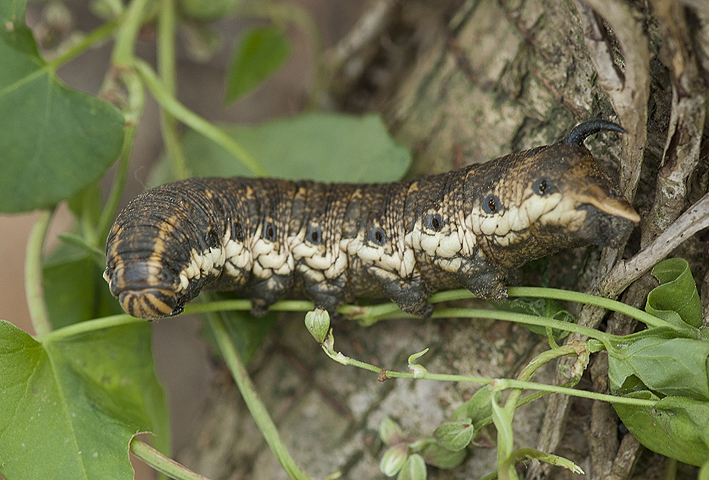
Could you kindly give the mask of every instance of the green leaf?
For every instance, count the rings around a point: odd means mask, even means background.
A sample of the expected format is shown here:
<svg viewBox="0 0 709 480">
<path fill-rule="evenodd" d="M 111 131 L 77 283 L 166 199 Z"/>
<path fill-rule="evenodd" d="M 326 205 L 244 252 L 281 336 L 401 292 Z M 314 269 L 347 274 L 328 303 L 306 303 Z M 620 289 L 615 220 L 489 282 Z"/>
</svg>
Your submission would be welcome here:
<svg viewBox="0 0 709 480">
<path fill-rule="evenodd" d="M 240 2 L 240 0 L 180 0 L 179 3 L 181 8 L 180 11 L 189 17 L 204 21 L 211 21 L 220 19 L 231 12 Z"/>
<path fill-rule="evenodd" d="M 570 323 L 575 323 L 576 319 L 569 311 L 565 309 L 556 301 L 552 299 L 532 298 L 524 298 L 520 297 L 504 301 L 499 304 L 494 304 L 495 308 L 505 311 L 509 311 L 548 318 L 554 320 Z M 529 330 L 540 335 L 547 335 L 547 327 L 531 325 L 525 325 Z M 566 330 L 550 329 L 553 339 L 563 339 L 570 333 Z"/>
<path fill-rule="evenodd" d="M 244 32 L 238 45 L 235 49 L 231 64 L 228 72 L 225 98 L 225 102 L 232 102 L 257 86 L 281 67 L 289 57 L 291 52 L 290 41 L 280 29 L 272 26 L 256 26 L 248 29 Z"/>
<path fill-rule="evenodd" d="M 660 281 L 661 285 L 652 290 L 648 295 L 645 311 L 674 324 L 682 325 L 683 322 L 697 328 L 701 327 L 703 322 L 701 304 L 697 288 L 687 261 L 681 258 L 670 258 L 659 263 L 652 269 L 652 274 Z"/>
<path fill-rule="evenodd" d="M 434 439 L 430 438 L 426 438 L 416 441 L 411 445 L 411 449 L 421 455 L 427 464 L 443 469 L 451 469 L 461 464 L 468 454 L 468 449 L 453 451 L 442 446 Z"/>
<path fill-rule="evenodd" d="M 121 307 L 115 298 L 111 295 L 106 282 L 102 277 L 103 269 L 97 265 L 95 259 L 88 253 L 72 245 L 62 244 L 52 253 L 43 265 L 43 288 L 50 320 L 55 329 L 94 318 L 122 313 Z"/>
<path fill-rule="evenodd" d="M 485 385 L 475 392 L 470 399 L 455 409 L 452 416 L 452 420 L 461 421 L 464 419 L 469 419 L 477 431 L 484 423 L 489 423 L 492 413 L 492 406 L 491 402 L 492 390 L 489 385 Z"/>
<path fill-rule="evenodd" d="M 474 429 L 469 418 L 467 422 L 450 422 L 440 425 L 434 432 L 434 436 L 441 446 L 452 451 L 459 451 L 464 449 L 471 443 L 474 433 Z"/>
<path fill-rule="evenodd" d="M 609 345 L 609 377 L 612 393 L 625 394 L 638 390 L 650 390 L 661 396 L 683 396 L 701 400 L 709 400 L 709 383 L 707 375 L 707 359 L 709 355 L 709 342 L 684 338 L 669 338 L 665 335 L 647 334 L 636 339 L 625 337 Z"/>
<path fill-rule="evenodd" d="M 512 453 L 513 449 L 514 437 L 512 426 L 512 419 L 507 410 L 500 406 L 496 398 L 492 398 L 492 416 L 493 422 L 498 432 L 497 442 L 498 456 L 498 463 L 500 458 L 508 459 Z M 497 397 L 499 400 L 499 391 Z"/>
<path fill-rule="evenodd" d="M 427 469 L 423 458 L 420 455 L 414 454 L 409 456 L 400 471 L 397 480 L 427 480 Z"/>
<path fill-rule="evenodd" d="M 247 364 L 261 345 L 275 324 L 279 312 L 269 312 L 262 317 L 258 318 L 253 317 L 249 313 L 240 311 L 218 312 L 224 318 L 224 322 L 230 337 L 244 363 Z M 208 321 L 204 323 L 203 334 L 205 338 L 212 347 L 214 352 L 219 352 L 214 334 L 210 327 Z M 234 294 L 227 292 L 209 292 L 214 300 L 223 300 L 236 298 Z"/>
<path fill-rule="evenodd" d="M 313 338 L 320 344 L 324 342 L 330 329 L 330 317 L 328 311 L 318 307 L 317 309 L 307 312 L 305 316 L 305 324 L 307 329 Z"/>
<path fill-rule="evenodd" d="M 150 325 L 144 322 L 134 322 L 115 327 L 98 330 L 83 329 L 83 333 L 74 335 L 62 334 L 60 329 L 48 335 L 40 342 L 8 322 L 0 320 L 0 450 L 2 454 L 0 473 L 6 480 L 83 479 L 107 478 L 128 480 L 134 478 L 128 454 L 129 441 L 135 433 L 154 430 L 154 444 L 166 445 L 169 440 L 165 396 L 155 376 L 150 344 Z"/>
<path fill-rule="evenodd" d="M 698 480 L 709 480 L 709 460 L 703 464 L 701 468 L 698 476 Z"/>
<path fill-rule="evenodd" d="M 0 212 L 13 213 L 48 207 L 73 196 L 100 178 L 119 155 L 123 139 L 123 116 L 111 105 L 95 97 L 68 88 L 56 78 L 54 65 L 48 64 L 41 58 L 31 33 L 24 23 L 26 2 L 0 2 L 0 57 L 2 61 L 0 72 L 0 148 L 3 156 L 0 165 Z"/>
<path fill-rule="evenodd" d="M 681 397 L 666 397 L 652 407 L 638 407 L 629 405 L 613 404 L 620 418 L 630 431 L 644 446 L 653 451 L 691 465 L 700 466 L 709 461 L 709 403 Z M 631 397 L 650 399 L 654 397 L 649 392 L 635 392 Z"/>
<path fill-rule="evenodd" d="M 292 180 L 310 179 L 325 182 L 386 182 L 399 180 L 409 168 L 411 160 L 408 150 L 394 141 L 389 135 L 384 123 L 378 115 L 370 114 L 359 117 L 341 114 L 323 113 L 309 113 L 288 118 L 279 119 L 256 126 L 226 126 L 222 129 L 240 143 L 272 176 Z M 195 176 L 252 176 L 249 170 L 225 150 L 199 134 L 190 131 L 184 136 L 183 147 L 190 168 Z M 168 164 L 165 159 L 154 173 L 149 184 L 154 185 L 171 181 Z"/>
<path fill-rule="evenodd" d="M 103 201 L 102 191 L 98 184 L 92 184 L 87 188 L 68 200 L 67 205 L 69 209 L 74 215 L 78 219 L 82 222 L 91 225 L 95 225 L 99 222 Z M 105 239 L 100 240 L 105 241 Z"/>
</svg>

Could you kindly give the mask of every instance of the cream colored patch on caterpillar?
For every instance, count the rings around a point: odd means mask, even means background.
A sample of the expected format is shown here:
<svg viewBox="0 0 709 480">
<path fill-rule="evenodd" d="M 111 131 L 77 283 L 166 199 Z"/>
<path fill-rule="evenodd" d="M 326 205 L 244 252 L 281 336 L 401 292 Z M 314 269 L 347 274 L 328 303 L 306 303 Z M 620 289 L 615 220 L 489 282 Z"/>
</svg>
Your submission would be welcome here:
<svg viewBox="0 0 709 480">
<path fill-rule="evenodd" d="M 553 209 L 545 213 L 538 219 L 538 223 L 542 225 L 555 225 L 562 226 L 572 233 L 577 231 L 583 224 L 586 218 L 586 211 L 575 209 L 571 201 L 566 202 L 561 202 Z"/>
<path fill-rule="evenodd" d="M 380 267 L 390 272 L 397 272 L 397 273 L 401 270 L 401 266 L 403 259 L 399 252 L 395 250 L 390 254 L 384 253 L 376 264 Z"/>
<path fill-rule="evenodd" d="M 331 255 L 329 266 L 323 271 L 327 279 L 335 279 L 341 276 L 346 270 L 349 264 L 349 260 L 345 252 L 340 249 L 338 249 L 333 259 Z"/>
<path fill-rule="evenodd" d="M 309 258 L 314 256 L 318 254 L 320 249 L 319 246 L 308 244 L 297 237 L 289 237 L 289 242 L 291 242 L 290 250 L 297 260 L 305 258 Z"/>
<path fill-rule="evenodd" d="M 444 234 L 440 232 L 433 234 L 421 231 L 419 246 L 430 256 L 434 256 L 436 251 L 440 244 L 440 242 L 444 236 Z"/>
<path fill-rule="evenodd" d="M 189 264 L 182 269 L 179 275 L 180 283 L 177 291 L 183 291 L 187 289 L 190 281 L 202 278 L 204 276 L 215 275 L 219 274 L 227 259 L 226 252 L 226 248 L 210 248 L 206 251 L 202 252 L 192 249 Z"/>
<path fill-rule="evenodd" d="M 513 231 L 509 231 L 506 235 L 502 236 L 494 236 L 492 241 L 497 245 L 505 247 L 514 244 L 518 242 L 518 238 L 525 238 L 525 236 L 521 236 Z"/>
<path fill-rule="evenodd" d="M 521 232 L 538 222 L 561 221 L 575 210 L 572 205 L 566 205 L 569 214 L 551 218 L 547 214 L 559 207 L 563 199 L 561 194 L 542 196 L 532 194 L 530 189 L 529 194 L 519 207 L 512 205 L 501 213 L 487 214 L 473 213 L 466 218 L 466 225 L 474 232 L 489 237 L 497 236 L 496 243 L 500 245 L 508 245 L 514 243 L 519 236 L 514 232 Z"/>
<path fill-rule="evenodd" d="M 415 254 L 414 250 L 411 248 L 406 248 L 403 253 L 400 264 L 399 275 L 400 277 L 409 278 L 413 273 L 416 267 Z"/>
<path fill-rule="evenodd" d="M 451 259 L 445 258 L 437 258 L 435 263 L 442 269 L 447 272 L 452 273 L 458 272 L 461 268 L 463 259 L 459 256 Z"/>
<path fill-rule="evenodd" d="M 462 242 L 457 230 L 448 232 L 440 241 L 437 250 L 436 248 L 436 253 L 439 257 L 448 258 L 452 257 L 459 254 L 462 246 Z"/>
<path fill-rule="evenodd" d="M 562 200 L 562 195 L 558 193 L 551 195 L 547 195 L 542 197 L 533 194 L 522 202 L 520 209 L 520 216 L 525 215 L 521 218 L 526 218 L 527 223 L 531 224 L 536 222 L 545 214 L 556 208 Z M 524 228 L 513 228 L 513 230 L 521 230 Z M 570 205 L 572 211 L 574 207 Z"/>
</svg>

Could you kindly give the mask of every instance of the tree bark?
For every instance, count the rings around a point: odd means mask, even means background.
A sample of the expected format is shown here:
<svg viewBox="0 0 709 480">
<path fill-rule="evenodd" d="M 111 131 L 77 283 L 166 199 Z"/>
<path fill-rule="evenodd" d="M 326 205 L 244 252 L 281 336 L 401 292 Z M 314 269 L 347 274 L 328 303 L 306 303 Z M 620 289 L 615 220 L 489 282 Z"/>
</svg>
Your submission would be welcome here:
<svg viewBox="0 0 709 480">
<path fill-rule="evenodd" d="M 616 135 L 599 134 L 586 142 L 600 163 L 620 178 L 623 190 L 645 220 L 624 251 L 567 251 L 547 261 L 551 286 L 617 296 L 628 286 L 627 275 L 635 279 L 670 251 L 653 250 L 653 240 L 672 229 L 674 221 L 706 192 L 707 172 L 706 84 L 709 46 L 709 10 L 703 2 L 658 0 L 647 3 L 621 0 L 504 0 L 392 1 L 377 1 L 351 34 L 329 53 L 330 101 L 349 111 L 381 111 L 396 138 L 411 149 L 416 160 L 410 175 L 434 174 L 558 140 L 577 123 L 595 118 L 617 121 L 629 132 L 621 142 Z M 316 479 L 339 470 L 350 479 L 384 478 L 377 468 L 384 448 L 376 433 L 379 422 L 387 415 L 398 421 L 408 435 L 430 435 L 478 386 L 398 379 L 379 383 L 374 375 L 327 360 L 303 327 L 302 316 L 284 316 L 250 368 L 256 384 L 295 459 Z M 334 327 L 338 346 L 345 354 L 390 369 L 405 369 L 407 356 L 429 346 L 431 350 L 420 360 L 430 372 L 512 378 L 532 356 L 545 348 L 545 341 L 523 327 L 484 320 L 404 320 L 385 322 L 366 328 L 341 322 Z M 515 445 L 536 448 L 570 458 L 594 479 L 622 479 L 641 474 L 650 479 L 664 468 L 660 456 L 645 453 L 632 437 L 618 433 L 618 420 L 609 406 L 555 396 L 522 407 L 515 415 Z M 200 424 L 204 427 L 194 443 L 177 457 L 182 463 L 213 479 L 287 479 L 259 434 L 227 375 L 217 377 Z M 495 470 L 495 448 L 476 448 L 457 469 L 428 471 L 433 479 L 479 478 Z M 697 280 L 709 278 L 705 257 L 708 243 L 706 233 L 672 245 L 674 255 L 687 257 Z M 615 317 L 604 323 L 604 310 L 587 308 L 580 311 L 580 323 L 626 333 L 635 327 L 625 319 Z M 525 478 L 579 478 L 563 469 L 529 463 Z M 606 365 L 601 360 L 584 380 L 587 388 L 605 391 Z M 642 305 L 649 285 L 645 279 L 628 290 L 628 301 Z M 706 228 L 708 209 L 702 205 L 687 227 Z M 552 365 L 535 381 L 560 382 L 559 368 Z M 526 285 L 540 280 L 533 270 L 522 277 Z M 621 260 L 636 255 L 633 263 Z"/>
</svg>

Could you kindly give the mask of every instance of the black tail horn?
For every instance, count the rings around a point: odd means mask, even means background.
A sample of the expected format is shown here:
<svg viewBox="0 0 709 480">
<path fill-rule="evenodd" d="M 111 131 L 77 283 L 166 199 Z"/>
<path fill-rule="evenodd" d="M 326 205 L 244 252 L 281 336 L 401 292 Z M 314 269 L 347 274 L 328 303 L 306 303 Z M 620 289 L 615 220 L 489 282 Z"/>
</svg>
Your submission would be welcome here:
<svg viewBox="0 0 709 480">
<path fill-rule="evenodd" d="M 563 143 L 581 146 L 586 138 L 601 131 L 613 131 L 621 133 L 627 133 L 625 129 L 614 123 L 602 120 L 596 120 L 583 123 L 575 127 L 562 141 Z"/>
</svg>

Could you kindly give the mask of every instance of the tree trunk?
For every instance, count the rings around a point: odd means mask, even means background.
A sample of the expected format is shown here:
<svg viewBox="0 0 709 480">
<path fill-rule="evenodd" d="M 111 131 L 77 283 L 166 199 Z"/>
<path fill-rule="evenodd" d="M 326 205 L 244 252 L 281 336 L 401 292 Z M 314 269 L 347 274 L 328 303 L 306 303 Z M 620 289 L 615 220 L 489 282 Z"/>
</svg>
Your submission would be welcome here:
<svg viewBox="0 0 709 480">
<path fill-rule="evenodd" d="M 586 142 L 596 158 L 616 177 L 644 220 L 624 252 L 589 250 L 565 252 L 522 273 L 521 284 L 539 284 L 539 269 L 547 268 L 550 286 L 618 296 L 633 279 L 641 278 L 626 290 L 624 301 L 642 307 L 648 288 L 648 276 L 602 281 L 617 260 L 641 252 L 707 190 L 706 80 L 709 67 L 709 7 L 700 0 L 633 2 L 618 0 L 492 0 L 382 1 L 376 3 L 348 37 L 329 53 L 332 101 L 351 111 L 381 111 L 396 138 L 411 149 L 416 161 L 410 175 L 434 174 L 558 140 L 581 120 L 606 119 L 620 123 L 628 132 L 621 141 L 616 134 L 599 134 Z M 339 470 L 350 479 L 384 478 L 378 467 L 384 447 L 377 434 L 378 423 L 387 416 L 395 419 L 409 436 L 429 435 L 479 386 L 399 379 L 378 383 L 375 375 L 330 361 L 303 328 L 302 315 L 285 315 L 250 367 L 255 383 L 295 459 L 315 479 Z M 388 369 L 406 370 L 408 356 L 427 347 L 431 350 L 419 360 L 430 372 L 513 378 L 533 356 L 548 347 L 545 339 L 520 326 L 485 320 L 402 320 L 382 322 L 366 329 L 343 321 L 335 325 L 336 348 L 346 354 Z M 664 471 L 664 457 L 646 452 L 621 428 L 611 406 L 553 396 L 518 409 L 514 421 L 516 447 L 530 447 L 570 458 L 593 479 L 655 478 Z M 180 462 L 213 479 L 288 479 L 258 432 L 227 373 L 216 377 L 195 443 L 177 455 Z M 496 449 L 481 445 L 453 470 L 428 470 L 433 479 L 479 478 L 496 470 Z M 696 280 L 706 278 L 707 234 L 686 240 L 673 255 L 688 258 Z M 580 323 L 618 333 L 633 332 L 634 323 L 589 307 L 578 312 Z M 607 362 L 600 354 L 582 381 L 587 389 L 607 391 Z M 580 478 L 564 469 L 529 463 L 524 469 L 528 478 Z M 563 382 L 558 365 L 551 365 L 535 382 Z M 680 469 L 680 475 L 696 476 L 696 470 Z"/>
</svg>

